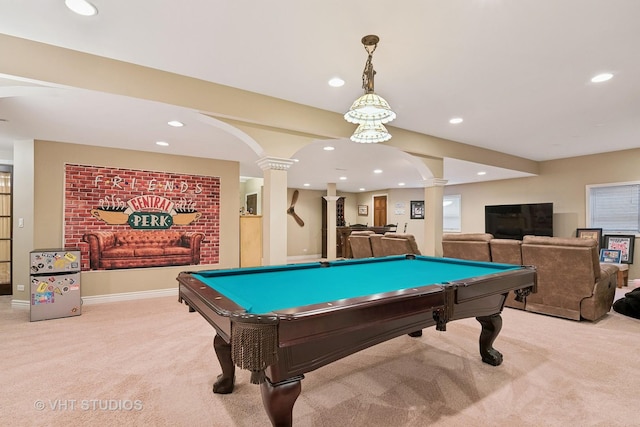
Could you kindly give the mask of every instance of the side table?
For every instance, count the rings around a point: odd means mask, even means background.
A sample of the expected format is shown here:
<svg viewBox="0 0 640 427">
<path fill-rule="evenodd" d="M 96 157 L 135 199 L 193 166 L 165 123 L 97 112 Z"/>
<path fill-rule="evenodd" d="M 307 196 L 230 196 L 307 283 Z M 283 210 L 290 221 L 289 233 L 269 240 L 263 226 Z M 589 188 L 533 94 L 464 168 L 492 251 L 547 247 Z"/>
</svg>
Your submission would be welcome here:
<svg viewBox="0 0 640 427">
<path fill-rule="evenodd" d="M 617 279 L 617 287 L 621 289 L 624 284 L 624 286 L 628 286 L 628 280 L 629 268 L 628 264 L 615 264 L 618 268 Z"/>
</svg>

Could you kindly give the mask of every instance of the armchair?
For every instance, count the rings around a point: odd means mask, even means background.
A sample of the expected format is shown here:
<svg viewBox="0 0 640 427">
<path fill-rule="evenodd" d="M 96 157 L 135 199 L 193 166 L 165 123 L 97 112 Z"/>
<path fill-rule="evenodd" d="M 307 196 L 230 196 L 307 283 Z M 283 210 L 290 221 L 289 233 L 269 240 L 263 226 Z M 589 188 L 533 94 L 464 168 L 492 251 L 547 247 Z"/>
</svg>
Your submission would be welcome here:
<svg viewBox="0 0 640 427">
<path fill-rule="evenodd" d="M 600 264 L 596 241 L 591 239 L 532 236 L 524 236 L 521 248 L 523 265 L 534 265 L 537 270 L 537 293 L 527 296 L 525 310 L 576 320 L 585 319 L 593 321 L 605 315 L 611 308 L 615 294 L 617 275 L 617 267 L 612 264 Z"/>
</svg>

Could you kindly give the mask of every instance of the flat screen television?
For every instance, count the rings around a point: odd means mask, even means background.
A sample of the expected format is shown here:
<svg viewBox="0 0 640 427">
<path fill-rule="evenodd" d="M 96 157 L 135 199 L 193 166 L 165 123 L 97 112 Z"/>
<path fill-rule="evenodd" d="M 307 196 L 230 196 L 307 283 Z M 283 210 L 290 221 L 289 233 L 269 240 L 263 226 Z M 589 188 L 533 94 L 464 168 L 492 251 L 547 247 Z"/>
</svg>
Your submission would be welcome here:
<svg viewBox="0 0 640 427">
<path fill-rule="evenodd" d="M 526 235 L 549 236 L 553 236 L 553 203 L 533 203 L 531 204 L 523 204 L 501 205 L 485 206 L 485 232 L 491 234 L 496 238 L 501 238 L 521 240 Z"/>
</svg>

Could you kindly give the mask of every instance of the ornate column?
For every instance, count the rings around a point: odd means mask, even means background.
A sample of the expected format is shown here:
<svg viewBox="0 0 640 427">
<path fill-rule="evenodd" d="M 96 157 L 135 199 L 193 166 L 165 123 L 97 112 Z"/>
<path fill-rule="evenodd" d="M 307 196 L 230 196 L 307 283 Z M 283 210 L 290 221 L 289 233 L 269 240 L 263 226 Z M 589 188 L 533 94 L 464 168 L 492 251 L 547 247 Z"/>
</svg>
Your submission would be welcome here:
<svg viewBox="0 0 640 427">
<path fill-rule="evenodd" d="M 327 260 L 336 260 L 336 254 L 337 235 L 336 226 L 336 202 L 338 198 L 336 191 L 336 183 L 327 183 L 327 196 L 323 196 L 327 203 L 326 215 L 327 215 L 326 221 L 327 229 L 326 243 L 327 247 Z"/>
<path fill-rule="evenodd" d="M 287 199 L 287 171 L 294 162 L 289 159 L 270 157 L 264 157 L 256 161 L 263 171 L 264 181 L 263 208 L 263 265 L 278 265 L 287 263 L 287 210 L 288 206 Z"/>
<path fill-rule="evenodd" d="M 425 181 L 424 195 L 425 203 L 424 234 L 424 243 L 423 254 L 433 256 L 442 256 L 442 239 L 443 217 L 443 190 L 447 180 L 436 178 L 432 178 Z"/>
</svg>

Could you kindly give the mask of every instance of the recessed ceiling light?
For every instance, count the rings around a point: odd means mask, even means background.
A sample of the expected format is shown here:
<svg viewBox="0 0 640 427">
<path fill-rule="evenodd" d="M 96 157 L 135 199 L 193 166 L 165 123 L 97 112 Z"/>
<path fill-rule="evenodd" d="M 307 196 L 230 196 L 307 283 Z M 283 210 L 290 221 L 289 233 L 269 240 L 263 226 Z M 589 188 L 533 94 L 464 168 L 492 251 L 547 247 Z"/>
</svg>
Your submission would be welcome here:
<svg viewBox="0 0 640 427">
<path fill-rule="evenodd" d="M 345 83 L 346 82 L 342 79 L 338 77 L 333 77 L 335 78 L 330 79 L 328 83 L 330 86 L 335 87 L 342 87 Z"/>
<path fill-rule="evenodd" d="M 405 183 L 403 182 L 401 182 L 397 184 L 400 186 L 405 186 Z"/>
<path fill-rule="evenodd" d="M 168 125 L 174 127 L 182 127 L 185 125 L 181 122 L 176 120 L 172 120 L 168 122 Z"/>
<path fill-rule="evenodd" d="M 360 188 L 359 191 L 364 191 L 367 189 L 363 188 Z"/>
<path fill-rule="evenodd" d="M 335 150 L 335 147 L 331 146 L 327 146 L 323 147 L 323 150 L 327 151 L 331 151 Z"/>
<path fill-rule="evenodd" d="M 376 169 L 373 171 L 375 174 L 379 174 L 383 172 L 381 169 Z"/>
<path fill-rule="evenodd" d="M 308 183 L 304 183 L 303 185 L 304 187 L 308 187 L 311 185 Z"/>
<path fill-rule="evenodd" d="M 463 122 L 463 119 L 459 117 L 454 117 L 456 118 L 451 118 L 449 121 L 449 123 L 454 124 L 458 124 Z"/>
<path fill-rule="evenodd" d="M 483 171 L 479 171 L 481 172 L 477 172 L 478 177 L 479 176 L 483 176 L 487 174 L 487 172 Z"/>
<path fill-rule="evenodd" d="M 169 143 L 164 141 L 158 141 L 157 140 L 156 145 L 163 146 L 169 146 Z"/>
<path fill-rule="evenodd" d="M 84 16 L 92 16 L 97 14 L 98 12 L 97 8 L 89 2 L 85 0 L 65 0 L 65 5 L 71 10 L 77 14 Z"/>
<path fill-rule="evenodd" d="M 347 180 L 347 177 L 343 176 L 339 177 L 340 180 Z"/>
<path fill-rule="evenodd" d="M 610 80 L 613 76 L 613 74 L 609 73 L 603 73 L 598 75 L 597 75 L 592 78 L 591 81 L 592 82 L 596 83 L 603 82 Z"/>
</svg>

